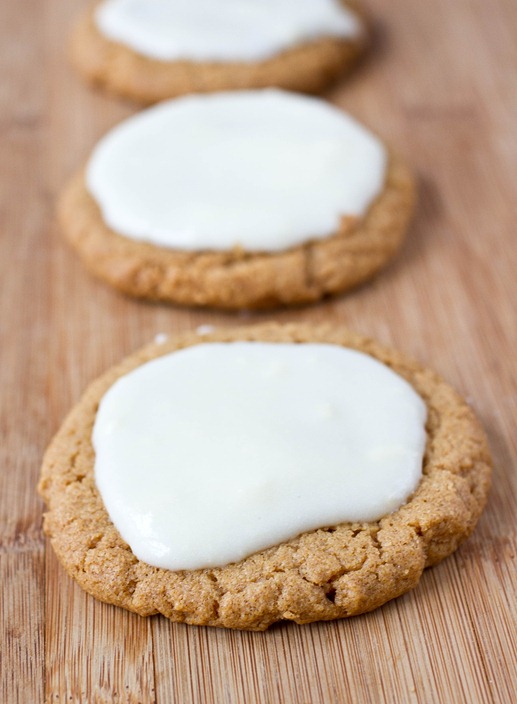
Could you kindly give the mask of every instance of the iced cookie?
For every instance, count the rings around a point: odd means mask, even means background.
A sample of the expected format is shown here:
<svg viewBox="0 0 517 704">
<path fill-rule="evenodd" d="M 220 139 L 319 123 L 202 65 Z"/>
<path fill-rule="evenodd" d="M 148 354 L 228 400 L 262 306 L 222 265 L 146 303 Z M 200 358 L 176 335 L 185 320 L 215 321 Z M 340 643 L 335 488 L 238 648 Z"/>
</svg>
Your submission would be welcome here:
<svg viewBox="0 0 517 704">
<path fill-rule="evenodd" d="M 273 86 L 304 92 L 319 92 L 352 67 L 364 48 L 367 34 L 364 21 L 348 4 L 339 0 L 226 0 L 222 3 L 211 0 L 106 0 L 94 4 L 78 25 L 72 39 L 72 58 L 77 68 L 88 80 L 124 97 L 147 104 L 189 93 L 268 87 Z"/>
<path fill-rule="evenodd" d="M 40 489 L 48 505 L 44 527 L 62 564 L 83 588 L 98 598 L 146 616 L 160 613 L 176 622 L 262 631 L 276 621 L 289 620 L 299 623 L 340 618 L 370 611 L 416 586 L 424 569 L 448 556 L 472 532 L 486 501 L 490 477 L 490 459 L 484 434 L 468 405 L 434 373 L 378 344 L 342 329 L 271 324 L 171 339 L 134 354 L 91 385 L 53 440 L 44 459 Z"/>
<path fill-rule="evenodd" d="M 155 106 L 115 127 L 97 146 L 85 169 L 73 179 L 60 200 L 59 213 L 64 232 L 90 271 L 131 296 L 189 305 L 211 306 L 230 309 L 261 308 L 309 302 L 344 291 L 372 277 L 391 258 L 401 244 L 413 206 L 413 182 L 405 165 L 387 150 L 380 140 L 348 115 L 321 100 L 275 90 L 264 90 L 184 97 Z"/>
</svg>

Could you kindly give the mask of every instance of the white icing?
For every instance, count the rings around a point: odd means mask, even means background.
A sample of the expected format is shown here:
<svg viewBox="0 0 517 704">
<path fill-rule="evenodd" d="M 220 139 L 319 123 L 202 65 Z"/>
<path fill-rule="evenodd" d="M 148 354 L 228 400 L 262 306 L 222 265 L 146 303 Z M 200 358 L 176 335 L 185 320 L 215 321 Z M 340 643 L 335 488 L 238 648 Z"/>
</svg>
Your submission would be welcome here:
<svg viewBox="0 0 517 704">
<path fill-rule="evenodd" d="M 148 362 L 117 381 L 102 398 L 93 430 L 96 482 L 111 519 L 138 558 L 149 564 L 174 570 L 226 565 L 267 547 L 276 545 L 305 531 L 349 521 L 371 521 L 388 514 L 404 503 L 420 482 L 425 441 L 426 406 L 408 382 L 368 355 L 334 345 L 250 343 L 203 343 Z"/>
<path fill-rule="evenodd" d="M 295 45 L 326 36 L 352 38 L 362 35 L 362 26 L 356 15 L 337 0 L 106 0 L 96 9 L 95 18 L 98 29 L 109 39 L 124 44 L 138 53 L 157 60 L 168 61 L 177 60 L 235 62 L 257 61 L 266 59 Z"/>
<path fill-rule="evenodd" d="M 362 216 L 385 185 L 386 153 L 380 141 L 349 116 L 321 100 L 275 90 L 265 90 L 191 96 L 167 102 L 132 117 L 111 131 L 97 146 L 87 167 L 87 186 L 100 207 L 106 224 L 120 235 L 170 248 L 186 250 L 230 250 L 238 245 L 247 251 L 277 251 L 287 249 L 312 239 L 324 238 L 337 232 L 342 216 Z"/>
</svg>

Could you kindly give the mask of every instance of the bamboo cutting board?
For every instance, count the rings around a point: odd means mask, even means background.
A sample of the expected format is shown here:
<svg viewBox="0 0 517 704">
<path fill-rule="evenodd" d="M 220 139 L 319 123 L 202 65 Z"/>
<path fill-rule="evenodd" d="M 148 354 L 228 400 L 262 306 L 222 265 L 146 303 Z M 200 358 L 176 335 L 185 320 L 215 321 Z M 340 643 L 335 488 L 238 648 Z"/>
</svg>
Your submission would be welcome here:
<svg viewBox="0 0 517 704">
<path fill-rule="evenodd" d="M 517 194 L 517 2 L 509 0 L 364 1 L 376 24 L 374 51 L 351 80 L 328 96 L 374 129 L 405 156 L 419 176 L 420 204 L 407 244 L 393 265 L 372 283 L 345 297 L 309 308 L 266 315 L 236 316 L 150 305 L 125 299 L 89 277 L 60 238 L 52 219 L 54 198 L 68 176 L 79 167 L 100 135 L 135 109 L 90 91 L 74 76 L 65 59 L 64 41 L 75 16 L 85 3 L 62 0 L 0 0 L 0 269 L 1 401 L 0 538 L 2 703 L 21 702 L 174 702 L 334 704 L 372 702 L 509 702 L 517 700 L 515 531 L 517 370 L 517 255 L 515 237 Z M 160 332 L 176 333 L 205 324 L 228 326 L 268 319 L 340 323 L 393 345 L 433 367 L 470 400 L 487 429 L 495 461 L 494 484 L 489 504 L 473 537 L 453 557 L 426 573 L 417 590 L 373 613 L 345 621 L 307 626 L 283 625 L 263 634 L 219 631 L 171 624 L 159 616 L 147 620 L 92 600 L 66 576 L 43 537 L 41 527 L 42 504 L 34 491 L 43 450 L 65 415 L 91 379 Z"/>
</svg>

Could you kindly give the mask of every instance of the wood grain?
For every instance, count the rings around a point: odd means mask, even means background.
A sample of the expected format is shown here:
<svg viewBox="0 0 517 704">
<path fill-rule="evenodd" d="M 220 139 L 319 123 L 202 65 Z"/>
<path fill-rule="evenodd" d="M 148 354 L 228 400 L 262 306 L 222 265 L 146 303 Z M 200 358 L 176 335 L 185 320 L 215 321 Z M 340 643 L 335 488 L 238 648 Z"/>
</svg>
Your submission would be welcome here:
<svg viewBox="0 0 517 704">
<path fill-rule="evenodd" d="M 511 702 L 516 693 L 516 458 L 517 364 L 515 207 L 517 202 L 517 4 L 512 0 L 436 0 L 432 2 L 365 0 L 364 5 L 375 21 L 376 36 L 372 53 L 351 80 L 328 96 L 379 132 L 409 160 L 419 177 L 420 205 L 407 245 L 392 266 L 376 281 L 343 298 L 313 307 L 271 315 L 235 316 L 149 305 L 124 299 L 89 277 L 61 240 L 52 219 L 54 198 L 68 176 L 82 163 L 99 136 L 136 108 L 91 92 L 74 76 L 65 59 L 65 39 L 75 16 L 85 3 L 60 0 L 2 0 L 0 7 L 0 283 L 0 370 L 1 408 L 0 534 L 1 702 L 108 702 L 179 703 L 292 702 L 298 704 L 384 702 Z M 282 626 L 260 635 L 175 626 L 160 618 L 146 620 L 94 601 L 67 578 L 41 534 L 42 507 L 35 490 L 42 452 L 68 410 L 90 379 L 161 331 L 180 332 L 205 323 L 226 326 L 271 318 L 344 324 L 396 346 L 437 369 L 471 401 L 488 431 L 495 461 L 494 485 L 489 505 L 473 537 L 450 560 L 427 572 L 417 590 L 373 613 L 347 621 L 302 627 Z"/>
</svg>

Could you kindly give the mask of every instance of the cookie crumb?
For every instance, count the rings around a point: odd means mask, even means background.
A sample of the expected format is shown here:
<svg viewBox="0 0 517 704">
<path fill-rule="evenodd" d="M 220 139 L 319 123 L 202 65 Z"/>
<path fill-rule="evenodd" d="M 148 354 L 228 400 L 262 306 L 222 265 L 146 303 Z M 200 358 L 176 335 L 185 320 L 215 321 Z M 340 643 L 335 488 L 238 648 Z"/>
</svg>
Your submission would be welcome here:
<svg viewBox="0 0 517 704">
<path fill-rule="evenodd" d="M 196 328 L 196 334 L 201 336 L 206 335 L 211 333 L 215 330 L 215 326 L 208 324 L 204 324 L 199 326 Z"/>
</svg>

